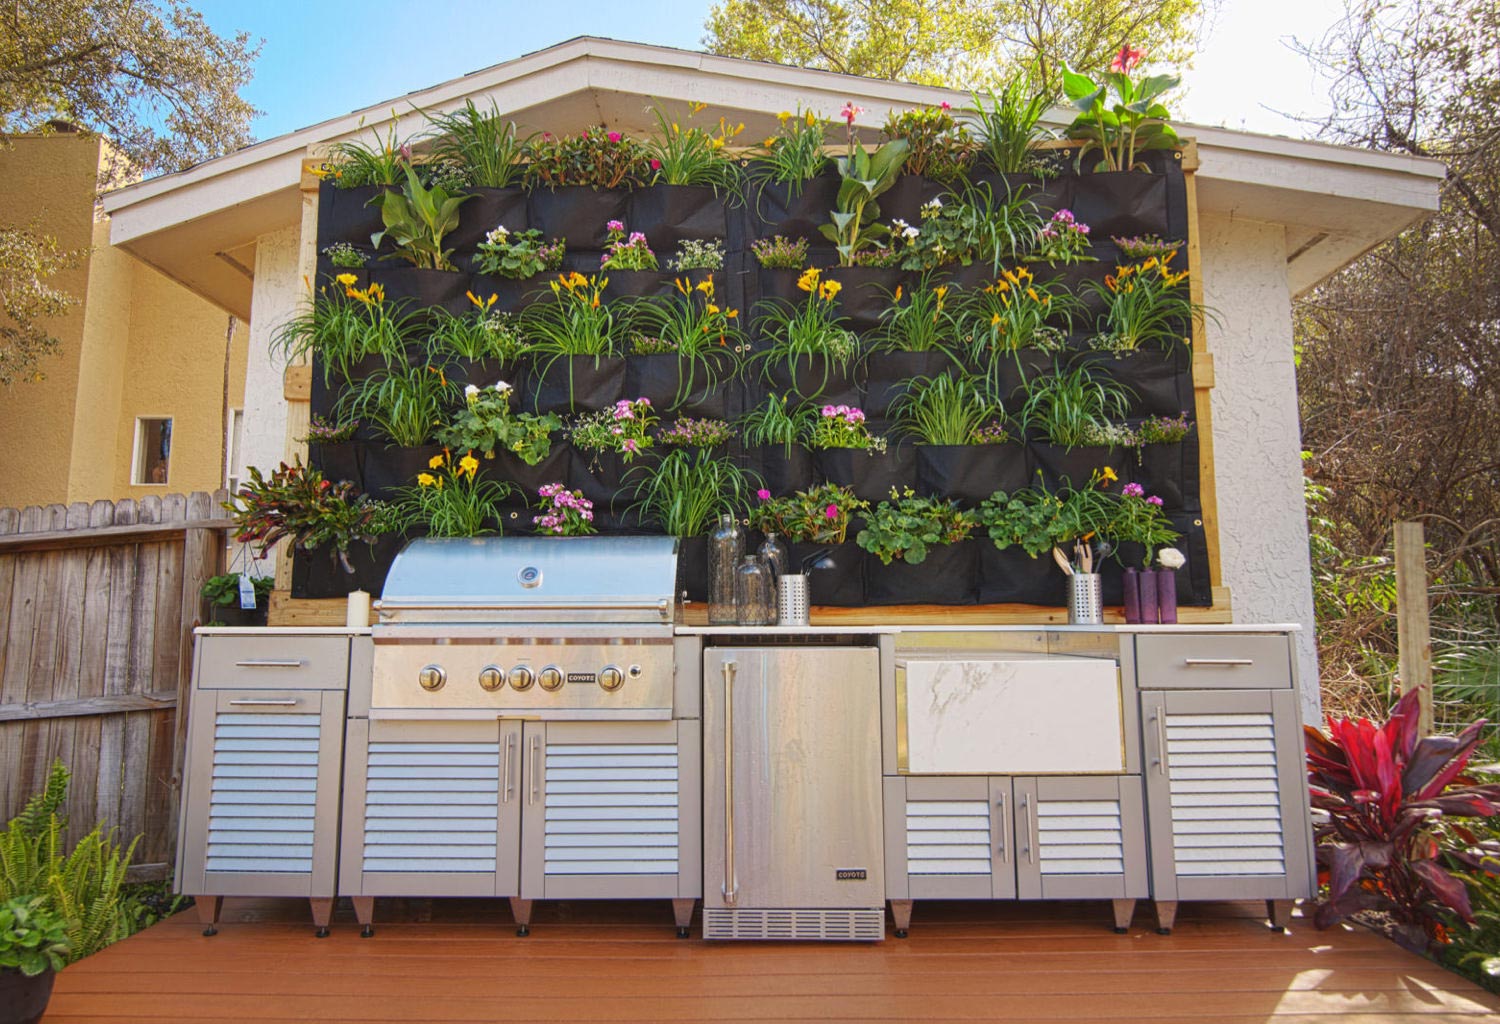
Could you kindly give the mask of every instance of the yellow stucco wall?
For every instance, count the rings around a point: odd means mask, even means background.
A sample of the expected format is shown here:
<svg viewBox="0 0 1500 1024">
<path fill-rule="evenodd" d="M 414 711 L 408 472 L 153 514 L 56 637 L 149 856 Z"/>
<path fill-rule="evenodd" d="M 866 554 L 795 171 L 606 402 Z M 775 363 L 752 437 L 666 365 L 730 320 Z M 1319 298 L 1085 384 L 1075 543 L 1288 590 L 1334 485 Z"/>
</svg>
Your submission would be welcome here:
<svg viewBox="0 0 1500 1024">
<path fill-rule="evenodd" d="M 84 302 L 55 324 L 62 347 L 44 360 L 45 381 L 0 388 L 0 437 L 26 437 L 26 445 L 0 445 L 0 507 L 117 498 L 218 489 L 224 477 L 226 332 L 229 315 L 108 243 L 108 223 L 94 220 L 94 192 L 100 156 L 100 142 L 71 135 L 17 138 L 13 149 L 0 151 L 0 217 L 7 223 L 31 224 L 70 247 L 95 246 L 85 266 L 56 280 Z M 132 485 L 131 477 L 136 418 L 163 415 L 174 419 L 169 479 L 165 485 Z M 238 323 L 228 354 L 228 406 L 242 407 L 249 327 Z"/>
</svg>

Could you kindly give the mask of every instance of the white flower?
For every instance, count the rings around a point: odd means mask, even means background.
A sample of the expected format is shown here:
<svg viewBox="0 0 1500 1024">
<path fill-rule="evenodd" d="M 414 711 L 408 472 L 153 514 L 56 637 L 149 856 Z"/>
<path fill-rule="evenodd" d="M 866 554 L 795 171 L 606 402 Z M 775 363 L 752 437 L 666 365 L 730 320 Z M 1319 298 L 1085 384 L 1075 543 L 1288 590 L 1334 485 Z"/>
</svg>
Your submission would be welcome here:
<svg viewBox="0 0 1500 1024">
<path fill-rule="evenodd" d="M 503 395 L 512 391 L 512 386 L 503 380 L 498 382 L 493 386 L 495 391 Z"/>
<path fill-rule="evenodd" d="M 922 207 L 922 212 L 942 210 L 943 206 L 942 198 L 939 196 L 932 199 Z"/>
<path fill-rule="evenodd" d="M 480 389 L 476 385 L 470 384 L 465 387 L 464 392 L 466 399 L 474 399 L 478 394 Z"/>
<path fill-rule="evenodd" d="M 913 226 L 908 226 L 901 232 L 906 238 L 913 239 L 917 238 L 920 234 L 920 230 Z"/>
<path fill-rule="evenodd" d="M 1186 561 L 1185 556 L 1177 549 L 1168 547 L 1160 550 L 1157 556 L 1159 564 L 1164 568 L 1171 570 L 1176 570 L 1182 567 Z"/>
</svg>

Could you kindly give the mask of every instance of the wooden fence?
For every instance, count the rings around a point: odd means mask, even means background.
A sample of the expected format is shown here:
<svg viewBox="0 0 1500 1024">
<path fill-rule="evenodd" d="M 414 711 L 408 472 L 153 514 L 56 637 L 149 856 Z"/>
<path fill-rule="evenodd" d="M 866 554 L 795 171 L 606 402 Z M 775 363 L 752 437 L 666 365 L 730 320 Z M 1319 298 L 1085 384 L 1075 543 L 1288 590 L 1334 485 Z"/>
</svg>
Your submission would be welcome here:
<svg viewBox="0 0 1500 1024">
<path fill-rule="evenodd" d="M 75 839 L 97 823 L 119 827 L 124 840 L 141 833 L 135 877 L 163 877 L 169 872 L 175 841 L 178 786 L 192 656 L 192 628 L 203 621 L 202 583 L 222 569 L 226 513 L 218 506 L 225 494 L 193 494 L 0 510 L 0 824 L 12 817 L 43 784 L 52 761 L 60 758 L 73 772 L 66 813 Z"/>
</svg>

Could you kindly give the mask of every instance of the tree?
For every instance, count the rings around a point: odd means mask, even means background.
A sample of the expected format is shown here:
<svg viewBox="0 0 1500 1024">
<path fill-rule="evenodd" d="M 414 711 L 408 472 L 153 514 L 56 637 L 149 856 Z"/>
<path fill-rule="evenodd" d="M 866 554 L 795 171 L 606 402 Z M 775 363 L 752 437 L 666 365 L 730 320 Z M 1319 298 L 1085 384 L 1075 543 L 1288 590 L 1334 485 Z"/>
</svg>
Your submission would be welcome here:
<svg viewBox="0 0 1500 1024">
<path fill-rule="evenodd" d="M 1185 63 L 1195 41 L 1203 0 L 1006 0 L 996 4 L 973 0 L 724 0 L 710 10 L 704 43 L 711 52 L 870 77 L 970 89 L 988 89 L 1010 74 L 1030 70 L 1044 86 L 1057 93 L 1059 63 L 1090 70 L 1106 67 L 1112 54 L 1124 43 L 1146 51 L 1154 65 Z"/>
<path fill-rule="evenodd" d="M 249 143 L 248 121 L 257 112 L 237 94 L 250 78 L 258 49 L 244 32 L 227 39 L 213 33 L 199 14 L 176 0 L 10 0 L 0 6 L 0 139 L 20 132 L 42 130 L 55 118 L 106 136 L 120 164 L 103 168 L 104 181 L 185 167 Z M 55 241 L 28 228 L 11 225 L 0 233 L 0 384 L 39 377 L 39 359 L 58 344 L 45 321 L 63 312 L 73 300 L 46 283 L 52 273 L 78 262 L 84 254 L 59 252 Z"/>
</svg>

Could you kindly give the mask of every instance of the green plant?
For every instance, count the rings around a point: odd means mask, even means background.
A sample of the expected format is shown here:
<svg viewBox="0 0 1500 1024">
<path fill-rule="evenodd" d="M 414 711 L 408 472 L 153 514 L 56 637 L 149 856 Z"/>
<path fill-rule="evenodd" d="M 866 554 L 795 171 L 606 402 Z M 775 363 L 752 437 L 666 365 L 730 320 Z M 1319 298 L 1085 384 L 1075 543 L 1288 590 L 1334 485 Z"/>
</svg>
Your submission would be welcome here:
<svg viewBox="0 0 1500 1024">
<path fill-rule="evenodd" d="M 675 294 L 655 301 L 643 301 L 635 307 L 633 323 L 640 328 L 635 344 L 636 352 L 647 350 L 659 354 L 674 354 L 678 357 L 679 375 L 677 392 L 672 403 L 677 406 L 695 395 L 706 395 L 719 385 L 722 378 L 733 371 L 736 360 L 747 344 L 738 326 L 739 310 L 719 306 L 713 279 L 708 276 L 694 285 L 687 277 L 674 280 Z"/>
<path fill-rule="evenodd" d="M 385 303 L 382 285 L 375 283 L 362 290 L 352 287 L 357 279 L 351 274 L 342 274 L 336 279 L 332 289 L 325 285 L 273 332 L 271 346 L 287 363 L 314 360 L 320 365 L 324 383 L 331 384 L 336 376 L 347 380 L 359 360 L 376 355 L 388 364 L 405 361 L 406 346 L 414 324 L 414 317 L 396 303 Z"/>
<path fill-rule="evenodd" d="M 1164 259 L 1150 258 L 1141 263 L 1117 267 L 1115 274 L 1106 276 L 1103 284 L 1089 280 L 1085 285 L 1107 305 L 1097 324 L 1098 332 L 1089 343 L 1096 349 L 1118 352 L 1134 352 L 1147 345 L 1170 347 L 1187 339 L 1193 317 L 1205 313 L 1204 307 L 1193 302 L 1184 286 L 1189 272 L 1174 273 L 1170 271 L 1170 255 Z"/>
<path fill-rule="evenodd" d="M 536 465 L 551 453 L 551 434 L 563 427 L 562 419 L 556 414 L 514 413 L 510 406 L 514 391 L 508 383 L 500 381 L 489 387 L 481 388 L 472 384 L 465 387 L 465 403 L 449 423 L 438 430 L 436 439 L 447 447 L 462 451 L 480 451 L 486 459 L 494 458 L 496 452 L 502 450 L 513 454 L 528 465 Z"/>
<path fill-rule="evenodd" d="M 1143 260 L 1153 257 L 1166 260 L 1185 244 L 1180 241 L 1166 241 L 1153 234 L 1142 236 L 1120 237 L 1112 235 L 1110 239 L 1123 258 L 1134 260 Z"/>
<path fill-rule="evenodd" d="M 1168 444 L 1182 442 L 1191 432 L 1192 426 L 1188 421 L 1188 413 L 1184 410 L 1176 417 L 1155 416 L 1149 417 L 1137 425 L 1133 432 L 1132 441 L 1133 446 L 1138 447 L 1151 444 Z"/>
<path fill-rule="evenodd" d="M 1062 209 L 1055 212 L 1050 220 L 1036 231 L 1035 244 L 1025 258 L 1032 261 L 1067 264 L 1093 261 L 1094 257 L 1088 255 L 1090 227 L 1076 219 L 1070 210 Z"/>
<path fill-rule="evenodd" d="M 532 137 L 518 138 L 515 123 L 502 119 L 498 106 L 492 98 L 488 112 L 479 110 L 470 98 L 463 108 L 449 113 L 429 116 L 429 121 L 440 134 L 433 148 L 433 158 L 439 162 L 448 162 L 463 168 L 469 184 L 480 187 L 503 188 L 518 185 L 525 174 L 524 155 Z"/>
<path fill-rule="evenodd" d="M 316 172 L 326 180 L 331 178 L 336 187 L 343 189 L 375 185 L 393 186 L 399 183 L 402 169 L 410 163 L 410 146 L 397 135 L 398 120 L 393 110 L 387 136 L 382 139 L 377 130 L 372 144 L 357 139 L 339 142 L 331 145 L 329 160 Z"/>
<path fill-rule="evenodd" d="M 769 239 L 759 239 L 751 243 L 752 251 L 760 266 L 770 269 L 782 269 L 801 270 L 806 264 L 809 244 L 807 239 L 799 238 L 794 241 L 780 235 L 776 235 Z"/>
<path fill-rule="evenodd" d="M 657 125 L 657 134 L 646 141 L 644 148 L 649 157 L 656 181 L 668 185 L 704 185 L 728 191 L 735 189 L 740 177 L 740 170 L 725 148 L 744 130 L 743 122 L 731 128 L 725 118 L 720 117 L 717 131 L 711 132 L 692 125 L 683 128 L 681 122 L 672 120 L 659 105 L 652 109 Z M 690 103 L 687 118 L 695 116 L 705 108 L 702 103 Z"/>
<path fill-rule="evenodd" d="M 987 182 L 966 185 L 962 194 L 935 198 L 921 209 L 921 226 L 913 227 L 900 220 L 893 222 L 902 258 L 901 267 L 908 270 L 928 270 L 955 263 L 966 266 L 976 261 L 988 262 L 997 275 L 1001 264 L 1030 247 L 1042 225 L 1034 203 L 1019 190 L 1007 189 L 1002 199 Z"/>
<path fill-rule="evenodd" d="M 334 267 L 344 269 L 354 269 L 363 268 L 366 264 L 365 257 L 348 242 L 336 242 L 322 249 L 322 254 L 327 257 Z"/>
<path fill-rule="evenodd" d="M 799 360 L 809 357 L 820 357 L 839 367 L 847 367 L 858 353 L 858 336 L 844 325 L 848 322 L 837 313 L 836 298 L 843 285 L 835 280 L 821 280 L 821 271 L 811 267 L 798 278 L 797 287 L 808 295 L 800 307 L 775 298 L 760 303 L 756 326 L 760 334 L 769 339 L 768 347 L 752 355 L 750 362 L 760 364 L 763 378 L 769 379 L 771 367 L 779 362 L 793 373 Z"/>
<path fill-rule="evenodd" d="M 458 359 L 473 361 L 489 359 L 512 362 L 527 351 L 527 346 L 522 339 L 515 315 L 492 310 L 498 296 L 493 294 L 483 300 L 470 291 L 467 295 L 474 308 L 464 315 L 454 314 L 443 308 L 437 308 L 433 314 L 433 326 L 428 341 L 429 356 L 436 362 L 443 363 Z"/>
<path fill-rule="evenodd" d="M 967 538 L 979 522 L 974 511 L 960 509 L 956 500 L 916 495 L 909 487 L 901 494 L 892 493 L 892 500 L 880 502 L 867 516 L 866 525 L 855 538 L 859 546 L 880 558 L 883 564 L 889 565 L 898 558 L 909 564 L 924 562 L 931 547 L 959 542 Z"/>
<path fill-rule="evenodd" d="M 939 351 L 952 354 L 950 346 L 958 334 L 958 326 L 947 300 L 952 288 L 947 285 L 933 285 L 925 275 L 919 283 L 907 293 L 900 284 L 888 296 L 889 303 L 881 315 L 881 326 L 875 340 L 875 350 L 911 352 Z"/>
<path fill-rule="evenodd" d="M 608 222 L 606 251 L 601 261 L 601 270 L 659 270 L 659 264 L 656 256 L 650 248 L 645 234 L 641 232 L 631 232 L 627 235 L 623 221 L 613 220 Z"/>
<path fill-rule="evenodd" d="M 1086 446 L 1112 448 L 1136 447 L 1136 434 L 1127 424 L 1104 421 L 1097 421 L 1085 425 L 1080 436 L 1080 444 Z"/>
<path fill-rule="evenodd" d="M 1304 728 L 1313 808 L 1327 813 L 1314 827 L 1318 866 L 1328 872 L 1328 890 L 1318 901 L 1313 923 L 1324 929 L 1359 911 L 1378 910 L 1390 916 L 1395 940 L 1418 951 L 1441 945 L 1452 913 L 1467 924 L 1474 921 L 1466 887 L 1439 863 L 1442 856 L 1471 868 L 1494 870 L 1500 843 L 1481 844 L 1454 818 L 1487 818 L 1500 812 L 1500 784 L 1476 784 L 1463 770 L 1480 739 L 1483 721 L 1470 724 L 1458 736 L 1419 735 L 1419 690 L 1413 689 L 1398 702 L 1386 722 L 1376 725 L 1365 719 L 1329 719 L 1327 735 L 1310 725 Z"/>
<path fill-rule="evenodd" d="M 652 430 L 658 422 L 648 398 L 642 397 L 632 400 L 620 400 L 610 407 L 580 416 L 569 429 L 573 445 L 583 451 L 617 453 L 628 462 L 654 445 Z"/>
<path fill-rule="evenodd" d="M 608 130 L 601 126 L 592 126 L 578 135 L 555 137 L 546 132 L 528 142 L 525 148 L 527 161 L 525 184 L 531 188 L 546 187 L 550 189 L 567 186 L 585 186 L 604 189 L 627 188 L 642 185 L 654 175 L 651 158 L 641 144 L 620 132 Z"/>
<path fill-rule="evenodd" d="M 1171 526 L 1164 512 L 1162 498 L 1146 494 L 1142 484 L 1131 482 L 1123 485 L 1113 503 L 1107 520 L 1098 527 L 1099 536 L 1113 542 L 1116 552 L 1122 543 L 1134 543 L 1143 547 L 1142 568 L 1150 568 L 1158 549 L 1166 546 L 1182 535 Z"/>
<path fill-rule="evenodd" d="M 439 424 L 443 422 L 446 409 L 456 401 L 457 389 L 440 367 L 429 365 L 387 367 L 362 380 L 339 398 L 336 408 L 341 415 L 359 418 L 392 444 L 403 447 L 417 447 L 429 442 Z"/>
<path fill-rule="evenodd" d="M 533 517 L 533 525 L 538 533 L 556 536 L 583 536 L 595 534 L 593 503 L 587 499 L 577 490 L 568 490 L 563 483 L 548 483 L 537 489 L 542 511 Z"/>
<path fill-rule="evenodd" d="M 976 438 L 1001 410 L 972 377 L 940 375 L 933 378 L 915 378 L 893 404 L 891 409 L 897 432 L 915 439 L 917 443 L 927 445 L 968 445 L 977 443 Z"/>
<path fill-rule="evenodd" d="M 470 454 L 465 454 L 455 463 L 448 449 L 429 460 L 429 472 L 419 472 L 416 483 L 399 489 L 398 514 L 409 523 L 422 526 L 433 537 L 472 537 L 502 532 L 500 507 L 504 499 L 515 489 L 508 483 L 478 477 L 479 461 Z"/>
<path fill-rule="evenodd" d="M 752 153 L 747 172 L 751 179 L 763 185 L 773 182 L 786 185 L 790 195 L 799 195 L 806 181 L 820 174 L 828 165 L 829 159 L 824 152 L 826 137 L 826 122 L 816 116 L 812 110 L 802 111 L 800 106 L 796 112 L 784 111 L 777 115 L 778 127 L 776 134 L 768 137 Z"/>
<path fill-rule="evenodd" d="M 881 146 L 872 154 L 859 144 L 852 124 L 861 109 L 846 103 L 843 114 L 848 125 L 848 149 L 846 155 L 836 158 L 836 165 L 842 180 L 830 217 L 832 222 L 821 226 L 819 231 L 838 248 L 841 266 L 851 266 L 856 253 L 872 246 L 890 233 L 887 227 L 877 222 L 880 214 L 877 198 L 893 186 L 908 156 L 909 146 L 905 139 L 896 139 Z"/>
<path fill-rule="evenodd" d="M 806 434 L 806 442 L 809 447 L 818 450 L 842 448 L 881 452 L 886 448 L 885 438 L 871 435 L 862 409 L 842 404 L 825 404 L 819 409 Z"/>
<path fill-rule="evenodd" d="M 907 144 L 908 152 L 904 167 L 906 173 L 925 176 L 943 182 L 950 182 L 962 177 L 971 164 L 978 148 L 967 127 L 958 123 L 950 112 L 950 105 L 945 101 L 938 106 L 916 108 L 899 113 L 891 111 L 882 129 L 888 138 L 904 140 Z"/>
<path fill-rule="evenodd" d="M 681 242 L 674 257 L 667 260 L 666 266 L 668 270 L 679 273 L 697 269 L 720 270 L 724 267 L 725 254 L 723 240 L 719 239 L 706 240 L 688 239 Z"/>
<path fill-rule="evenodd" d="M 768 490 L 760 489 L 756 496 L 758 502 L 750 513 L 750 525 L 763 532 L 774 532 L 785 536 L 789 541 L 819 544 L 840 544 L 845 542 L 853 516 L 868 510 L 868 503 L 858 497 L 849 489 L 836 484 L 824 484 L 789 496 L 773 497 Z"/>
<path fill-rule="evenodd" d="M 239 582 L 243 573 L 228 573 L 213 576 L 206 580 L 200 590 L 200 595 L 212 605 L 218 607 L 237 607 L 239 602 Z M 263 607 L 274 586 L 274 576 L 251 576 L 251 580 L 257 605 Z"/>
<path fill-rule="evenodd" d="M 974 116 L 982 136 L 981 150 L 995 171 L 1006 174 L 1031 172 L 1036 169 L 1035 146 L 1051 133 L 1040 123 L 1054 99 L 1046 89 L 1035 82 L 1029 74 L 1013 76 L 998 93 L 990 92 L 988 108 L 977 94 L 973 95 Z"/>
<path fill-rule="evenodd" d="M 283 462 L 267 479 L 256 466 L 249 467 L 250 479 L 222 506 L 233 514 L 236 542 L 257 545 L 261 557 L 282 538 L 288 538 L 294 547 L 308 552 L 330 544 L 346 573 L 355 571 L 348 557 L 349 546 L 356 542 L 372 544 L 383 534 L 394 532 L 400 524 L 387 505 L 358 492 L 352 483 L 326 481 L 318 470 L 303 467 L 298 458 L 291 466 Z"/>
<path fill-rule="evenodd" d="M 1063 84 L 1066 97 L 1079 112 L 1067 131 L 1068 137 L 1085 141 L 1075 157 L 1075 166 L 1082 168 L 1085 157 L 1097 150 L 1099 156 L 1094 171 L 1123 171 L 1146 167 L 1135 158 L 1141 151 L 1176 147 L 1178 140 L 1175 131 L 1166 123 L 1169 113 L 1158 98 L 1179 84 L 1179 75 L 1152 75 L 1137 83 L 1131 81 L 1129 75 L 1144 55 L 1126 45 L 1122 47 L 1100 85 L 1064 65 Z M 1112 91 L 1114 101 L 1106 105 Z"/>
<path fill-rule="evenodd" d="M 656 465 L 635 467 L 628 475 L 632 483 L 634 501 L 630 507 L 645 520 L 655 521 L 670 536 L 685 537 L 702 535 L 722 512 L 740 516 L 745 512 L 752 489 L 758 481 L 756 475 L 740 468 L 728 457 L 714 457 L 707 449 L 694 452 L 678 449 L 668 453 Z"/>
<path fill-rule="evenodd" d="M 757 446 L 781 445 L 789 457 L 792 447 L 808 435 L 817 414 L 811 405 L 791 405 L 789 395 L 770 394 L 762 404 L 745 413 L 737 423 L 743 442 L 748 445 Z"/>
<path fill-rule="evenodd" d="M 396 250 L 380 258 L 404 258 L 418 268 L 455 270 L 449 256 L 453 250 L 442 248 L 443 238 L 458 226 L 460 206 L 472 196 L 451 194 L 440 185 L 425 187 L 414 169 L 408 165 L 404 167 L 405 181 L 401 191 L 389 190 L 377 194 L 371 201 L 380 208 L 384 229 L 371 236 L 371 244 L 377 248 L 389 237 Z"/>
<path fill-rule="evenodd" d="M 955 314 L 960 336 L 967 342 L 969 358 L 984 369 L 988 387 L 998 389 L 1002 365 L 1022 349 L 1035 349 L 1050 353 L 1060 352 L 1066 345 L 1065 329 L 1071 327 L 1074 315 L 1082 308 L 1077 299 L 1066 292 L 1036 281 L 1031 271 L 1023 266 L 1003 271 L 995 281 L 966 295 Z"/>
<path fill-rule="evenodd" d="M 1081 365 L 1068 370 L 1062 370 L 1030 380 L 1024 385 L 1025 399 L 1019 416 L 1027 428 L 1045 435 L 1049 443 L 1069 448 L 1084 444 L 1087 429 L 1123 416 L 1129 400 L 1129 390 L 1112 379 L 1095 377 L 1086 366 Z"/>
<path fill-rule="evenodd" d="M 674 421 L 671 426 L 658 431 L 657 439 L 663 446 L 710 448 L 726 444 L 734 438 L 735 432 L 728 422 L 716 419 L 683 417 Z"/>
<path fill-rule="evenodd" d="M 314 413 L 310 419 L 308 431 L 302 440 L 309 444 L 321 444 L 328 445 L 344 443 L 352 439 L 359 426 L 358 420 L 340 421 L 329 421 Z"/>
<path fill-rule="evenodd" d="M 1067 559 L 1061 548 L 1090 543 L 1112 512 L 1115 498 L 1104 489 L 1117 478 L 1107 466 L 1102 472 L 1096 471 L 1082 489 L 1068 486 L 1055 493 L 1036 488 L 1025 488 L 1009 494 L 998 491 L 981 503 L 977 518 L 998 550 L 1018 545 L 1033 559 L 1050 551 L 1061 566 Z"/>
<path fill-rule="evenodd" d="M 482 273 L 518 280 L 525 280 L 544 272 L 557 270 L 561 267 L 566 249 L 564 241 L 556 239 L 544 241 L 541 230 L 534 229 L 512 232 L 500 225 L 487 233 L 485 240 L 477 244 L 478 266 Z"/>
<path fill-rule="evenodd" d="M 33 977 L 48 971 L 60 971 L 66 963 L 70 948 L 68 943 L 66 921 L 50 908 L 44 896 L 10 898 L 0 904 L 0 970 L 17 970 L 24 976 Z"/>
<path fill-rule="evenodd" d="M 550 303 L 533 303 L 524 309 L 520 318 L 523 335 L 529 339 L 532 351 L 548 358 L 543 370 L 557 357 L 584 355 L 600 357 L 619 355 L 624 339 L 629 336 L 631 315 L 629 309 L 606 304 L 601 300 L 609 279 L 599 276 L 585 276 L 576 272 L 560 275 L 551 285 L 554 301 Z"/>
</svg>

